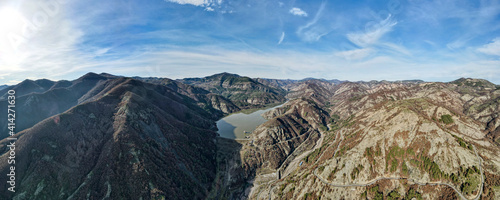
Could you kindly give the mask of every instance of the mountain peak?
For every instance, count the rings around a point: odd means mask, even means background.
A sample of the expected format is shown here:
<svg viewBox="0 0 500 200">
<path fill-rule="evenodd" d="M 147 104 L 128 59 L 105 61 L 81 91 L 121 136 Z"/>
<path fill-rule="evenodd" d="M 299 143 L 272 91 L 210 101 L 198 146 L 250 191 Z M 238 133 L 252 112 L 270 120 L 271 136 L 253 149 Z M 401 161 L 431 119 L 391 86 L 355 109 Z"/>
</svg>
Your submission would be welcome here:
<svg viewBox="0 0 500 200">
<path fill-rule="evenodd" d="M 470 78 L 466 78 L 462 77 L 463 78 L 460 78 L 451 82 L 449 82 L 458 86 L 466 86 L 475 87 L 492 88 L 496 88 L 496 85 L 492 83 L 487 80 L 483 79 Z"/>
<path fill-rule="evenodd" d="M 209 79 L 213 78 L 226 77 L 240 77 L 240 75 L 236 74 L 229 73 L 227 72 L 222 72 L 224 73 L 220 73 L 205 77 L 205 78 Z"/>
<path fill-rule="evenodd" d="M 104 75 L 107 75 L 103 73 L 101 74 L 97 74 L 93 72 L 90 72 L 77 79 L 78 80 L 101 80 L 109 78 Z"/>
</svg>

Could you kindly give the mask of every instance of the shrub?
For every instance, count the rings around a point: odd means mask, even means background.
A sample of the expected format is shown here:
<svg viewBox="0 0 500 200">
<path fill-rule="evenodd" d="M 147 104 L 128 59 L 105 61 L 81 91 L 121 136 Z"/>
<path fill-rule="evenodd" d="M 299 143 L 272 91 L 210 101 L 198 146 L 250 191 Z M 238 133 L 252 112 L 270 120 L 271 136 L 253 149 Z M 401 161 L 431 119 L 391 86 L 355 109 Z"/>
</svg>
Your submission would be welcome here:
<svg viewBox="0 0 500 200">
<path fill-rule="evenodd" d="M 403 160 L 402 165 L 402 170 L 403 174 L 408 175 L 408 168 L 405 162 Z"/>
<path fill-rule="evenodd" d="M 397 191 L 393 191 L 389 193 L 387 197 L 388 200 L 397 199 L 401 197 L 401 196 Z"/>
<path fill-rule="evenodd" d="M 396 171 L 397 167 L 398 167 L 398 163 L 397 159 L 393 159 L 391 163 L 391 167 L 390 171 L 392 172 Z"/>
<path fill-rule="evenodd" d="M 311 163 L 316 160 L 317 156 L 319 156 L 320 152 L 320 149 L 317 149 L 315 150 L 306 157 L 304 158 L 305 162 L 310 163 Z"/>
<path fill-rule="evenodd" d="M 450 124 L 454 122 L 451 115 L 447 114 L 446 115 L 442 115 L 441 118 L 440 122 L 441 121 L 446 124 Z"/>
<path fill-rule="evenodd" d="M 407 191 L 405 199 L 411 199 L 416 198 L 417 200 L 421 200 L 423 199 L 421 194 L 416 191 L 412 188 L 410 188 L 408 192 Z"/>
<path fill-rule="evenodd" d="M 376 200 L 383 200 L 383 193 L 381 192 L 377 192 L 373 199 Z"/>
</svg>

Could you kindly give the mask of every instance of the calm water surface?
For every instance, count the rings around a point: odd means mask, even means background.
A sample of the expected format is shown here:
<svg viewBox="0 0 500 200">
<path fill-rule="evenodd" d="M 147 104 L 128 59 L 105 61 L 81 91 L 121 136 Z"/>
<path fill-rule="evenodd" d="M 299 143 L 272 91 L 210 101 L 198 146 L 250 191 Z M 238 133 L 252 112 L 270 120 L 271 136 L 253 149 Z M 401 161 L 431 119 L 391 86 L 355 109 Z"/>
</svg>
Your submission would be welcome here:
<svg viewBox="0 0 500 200">
<path fill-rule="evenodd" d="M 277 106 L 264 108 L 262 109 L 256 109 L 244 110 L 227 116 L 218 121 L 217 122 L 217 126 L 219 130 L 218 132 L 221 137 L 233 139 L 245 139 L 245 136 L 249 135 L 260 125 L 267 121 L 260 115 L 267 111 L 282 106 L 280 105 Z"/>
</svg>

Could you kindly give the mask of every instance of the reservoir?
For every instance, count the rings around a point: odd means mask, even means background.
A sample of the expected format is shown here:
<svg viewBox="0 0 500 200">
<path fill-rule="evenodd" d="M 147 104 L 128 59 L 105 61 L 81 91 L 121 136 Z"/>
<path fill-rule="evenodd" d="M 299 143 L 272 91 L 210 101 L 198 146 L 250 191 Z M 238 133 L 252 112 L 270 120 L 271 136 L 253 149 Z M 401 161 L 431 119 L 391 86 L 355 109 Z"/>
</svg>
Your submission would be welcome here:
<svg viewBox="0 0 500 200">
<path fill-rule="evenodd" d="M 266 107 L 259 109 L 253 109 L 243 110 L 239 112 L 231 114 L 223 118 L 216 123 L 219 130 L 218 131 L 221 137 L 232 139 L 245 139 L 245 136 L 249 136 L 257 127 L 267 121 L 267 120 L 260 115 L 268 111 L 281 106 L 283 104 L 275 106 Z"/>
</svg>

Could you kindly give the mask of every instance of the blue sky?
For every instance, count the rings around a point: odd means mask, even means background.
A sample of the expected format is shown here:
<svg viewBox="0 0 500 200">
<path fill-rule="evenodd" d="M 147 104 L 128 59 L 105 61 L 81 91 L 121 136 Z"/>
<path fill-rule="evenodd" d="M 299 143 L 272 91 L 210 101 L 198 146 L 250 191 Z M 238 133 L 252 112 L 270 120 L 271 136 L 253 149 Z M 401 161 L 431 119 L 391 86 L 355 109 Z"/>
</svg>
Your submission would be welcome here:
<svg viewBox="0 0 500 200">
<path fill-rule="evenodd" d="M 9 0 L 0 2 L 0 84 L 14 84 L 27 78 L 31 79 L 48 78 L 54 80 L 67 79 L 72 80 L 90 71 L 129 76 L 149 76 L 173 78 L 200 77 L 222 72 L 229 72 L 252 77 L 303 79 L 307 77 L 348 80 L 388 80 L 421 79 L 427 81 L 450 81 L 462 77 L 484 78 L 500 85 L 500 5 L 499 1 L 405 0 L 375 1 L 288 1 L 254 0 L 250 1 L 204 0 L 154 0 L 144 1 L 112 0 L 106 1 L 90 0 L 84 1 L 62 0 Z"/>
</svg>

